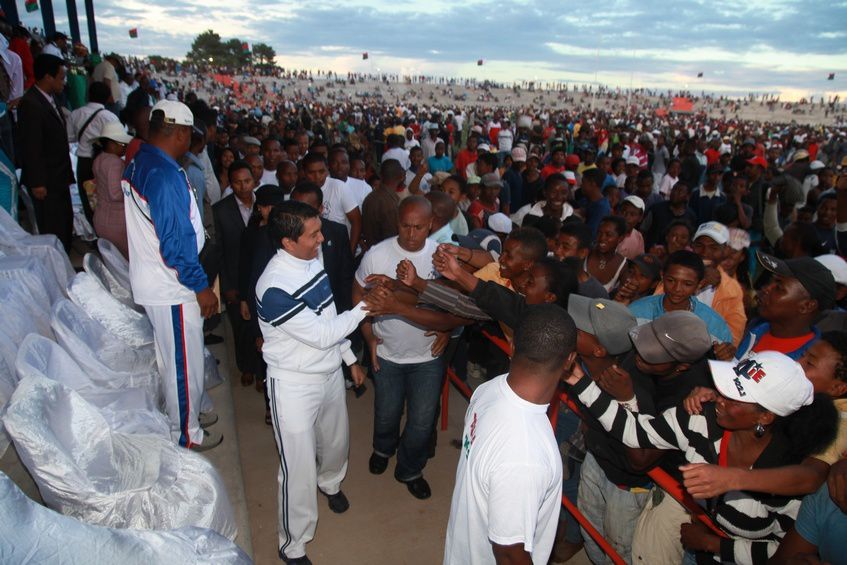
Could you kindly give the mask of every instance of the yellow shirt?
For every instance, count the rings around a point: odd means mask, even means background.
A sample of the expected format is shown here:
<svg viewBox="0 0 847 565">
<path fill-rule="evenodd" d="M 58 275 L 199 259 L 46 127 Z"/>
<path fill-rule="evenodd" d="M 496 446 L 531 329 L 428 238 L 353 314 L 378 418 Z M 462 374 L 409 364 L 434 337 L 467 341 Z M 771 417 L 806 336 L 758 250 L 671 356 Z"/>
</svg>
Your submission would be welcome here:
<svg viewBox="0 0 847 565">
<path fill-rule="evenodd" d="M 830 465 L 835 463 L 847 455 L 847 399 L 834 399 L 834 404 L 838 411 L 839 415 L 839 425 L 836 438 L 832 444 L 821 454 L 814 457 Z"/>
</svg>

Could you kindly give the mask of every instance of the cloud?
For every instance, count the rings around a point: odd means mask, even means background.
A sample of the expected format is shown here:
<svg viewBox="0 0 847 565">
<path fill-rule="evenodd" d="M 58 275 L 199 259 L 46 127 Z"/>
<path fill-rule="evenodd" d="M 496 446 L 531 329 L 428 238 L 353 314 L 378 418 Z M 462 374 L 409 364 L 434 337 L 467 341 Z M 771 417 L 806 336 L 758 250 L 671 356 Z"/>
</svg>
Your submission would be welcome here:
<svg viewBox="0 0 847 565">
<path fill-rule="evenodd" d="M 307 3 L 290 0 L 231 0 L 227 3 L 202 0 L 101 0 L 96 4 L 100 49 L 135 54 L 158 54 L 183 58 L 196 34 L 211 28 L 225 38 L 238 37 L 250 43 L 261 41 L 273 46 L 284 66 L 363 71 L 379 68 L 393 72 L 468 76 L 506 81 L 534 78 L 583 82 L 597 81 L 625 87 L 631 84 L 664 88 L 704 88 L 737 94 L 760 90 L 802 93 L 847 89 L 825 80 L 829 71 L 847 79 L 847 44 L 843 24 L 847 19 L 847 3 L 818 0 L 692 0 L 669 3 L 665 0 L 599 0 L 589 3 L 563 3 L 559 0 L 519 0 L 506 4 L 492 0 L 394 2 L 387 0 L 317 0 Z M 58 26 L 68 27 L 62 3 L 55 3 Z M 21 14 L 26 24 L 40 25 L 40 14 Z M 126 34 L 130 27 L 139 27 L 139 38 L 131 41 Z M 81 9 L 80 22 L 85 42 L 85 20 Z M 360 60 L 364 50 L 370 53 L 369 61 Z M 486 60 L 482 68 L 474 64 L 478 58 Z M 705 72 L 704 80 L 696 81 L 696 73 Z"/>
</svg>

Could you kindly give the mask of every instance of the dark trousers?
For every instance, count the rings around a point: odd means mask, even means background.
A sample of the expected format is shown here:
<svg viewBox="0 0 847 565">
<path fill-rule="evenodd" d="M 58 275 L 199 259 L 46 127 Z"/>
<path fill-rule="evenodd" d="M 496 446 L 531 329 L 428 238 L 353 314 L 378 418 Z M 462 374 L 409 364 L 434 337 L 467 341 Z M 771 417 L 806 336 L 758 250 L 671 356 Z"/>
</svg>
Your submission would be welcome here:
<svg viewBox="0 0 847 565">
<path fill-rule="evenodd" d="M 257 357 L 256 353 L 255 340 L 247 322 L 241 316 L 238 303 L 227 304 L 226 310 L 231 326 L 233 332 L 235 357 L 237 368 L 243 373 L 248 373 L 255 374 L 257 371 Z"/>
<path fill-rule="evenodd" d="M 77 188 L 85 216 L 89 222 L 93 225 L 93 211 L 86 190 L 85 192 L 84 184 L 86 181 L 94 179 L 93 168 L 93 158 L 87 157 L 77 157 L 77 168 L 76 172 L 77 180 Z"/>
<path fill-rule="evenodd" d="M 40 234 L 55 234 L 63 245 L 66 251 L 70 249 L 73 231 L 73 211 L 69 188 L 65 187 L 47 187 L 47 197 L 43 199 L 32 198 Z"/>
</svg>

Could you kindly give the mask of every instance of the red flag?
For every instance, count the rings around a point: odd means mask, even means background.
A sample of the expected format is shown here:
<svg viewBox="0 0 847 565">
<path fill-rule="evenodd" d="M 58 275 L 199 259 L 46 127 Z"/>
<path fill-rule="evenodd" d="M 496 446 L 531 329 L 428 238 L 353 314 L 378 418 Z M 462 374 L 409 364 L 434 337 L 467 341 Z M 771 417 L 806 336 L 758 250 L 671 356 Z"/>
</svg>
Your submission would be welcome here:
<svg viewBox="0 0 847 565">
<path fill-rule="evenodd" d="M 129 31 L 129 37 L 132 38 L 137 38 L 138 36 L 138 29 L 136 28 L 131 28 Z"/>
<path fill-rule="evenodd" d="M 479 66 L 483 66 L 483 59 L 478 59 L 477 64 Z"/>
<path fill-rule="evenodd" d="M 28 13 L 30 13 L 38 10 L 39 8 L 38 0 L 25 0 L 25 8 Z"/>
<path fill-rule="evenodd" d="M 247 42 L 243 42 L 242 45 L 242 52 L 244 53 L 248 53 L 250 52 L 250 48 L 248 43 Z"/>
<path fill-rule="evenodd" d="M 369 56 L 368 52 L 363 52 L 362 55 L 362 60 L 368 60 Z"/>
</svg>

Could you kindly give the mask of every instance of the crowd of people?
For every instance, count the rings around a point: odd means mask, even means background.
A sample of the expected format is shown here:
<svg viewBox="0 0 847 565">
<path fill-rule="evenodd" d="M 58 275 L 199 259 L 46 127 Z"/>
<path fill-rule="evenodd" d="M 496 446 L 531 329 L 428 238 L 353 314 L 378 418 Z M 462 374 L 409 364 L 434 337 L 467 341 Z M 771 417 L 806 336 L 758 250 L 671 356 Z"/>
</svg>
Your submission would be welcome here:
<svg viewBox="0 0 847 565">
<path fill-rule="evenodd" d="M 279 454 L 279 557 L 288 564 L 311 563 L 305 552 L 316 531 L 319 492 L 334 513 L 349 510 L 342 488 L 349 446 L 345 386 L 359 395 L 368 384 L 374 388 L 374 430 L 369 472 L 381 476 L 395 457 L 394 476 L 418 500 L 432 496 L 424 471 L 435 450 L 442 384 L 448 366 L 474 390 L 465 418 L 444 557 L 444 563 L 564 563 L 583 548 L 593 564 L 610 562 L 609 547 L 627 563 L 754 563 L 845 562 L 841 542 L 847 530 L 847 314 L 847 174 L 847 127 L 744 121 L 725 109 L 752 101 L 703 98 L 719 110 L 680 115 L 663 113 L 652 92 L 596 93 L 620 104 L 596 109 L 585 97 L 571 107 L 568 89 L 550 87 L 561 103 L 552 108 L 520 97 L 536 85 L 513 86 L 510 100 L 494 101 L 498 86 L 412 79 L 407 82 L 476 89 L 477 101 L 393 101 L 392 77 L 381 77 L 385 95 L 351 98 L 331 85 L 361 82 L 368 77 L 329 75 L 302 91 L 291 84 L 308 76 L 293 71 L 239 82 L 213 71 L 171 68 L 165 77 L 141 60 L 110 55 L 89 64 L 86 103 L 70 111 L 66 94 L 67 47 L 59 36 L 35 54 L 19 29 L 3 25 L 2 65 L 12 89 L 0 89 L 5 106 L 0 132 L 3 207 L 16 219 L 23 200 L 32 200 L 37 230 L 56 235 L 68 251 L 84 222 L 127 257 L 132 295 L 151 323 L 173 442 L 204 452 L 224 441 L 203 406 L 204 350 L 225 310 L 241 385 L 262 392 Z M 654 478 L 658 469 L 701 503 L 714 528 L 697 519 Z M 560 503 L 563 492 L 607 543 L 599 544 Z M 75 218 L 70 192 L 76 183 L 81 207 Z M 831 99 L 828 110 L 843 116 L 843 104 Z M 555 401 L 555 428 L 546 412 Z"/>
</svg>

